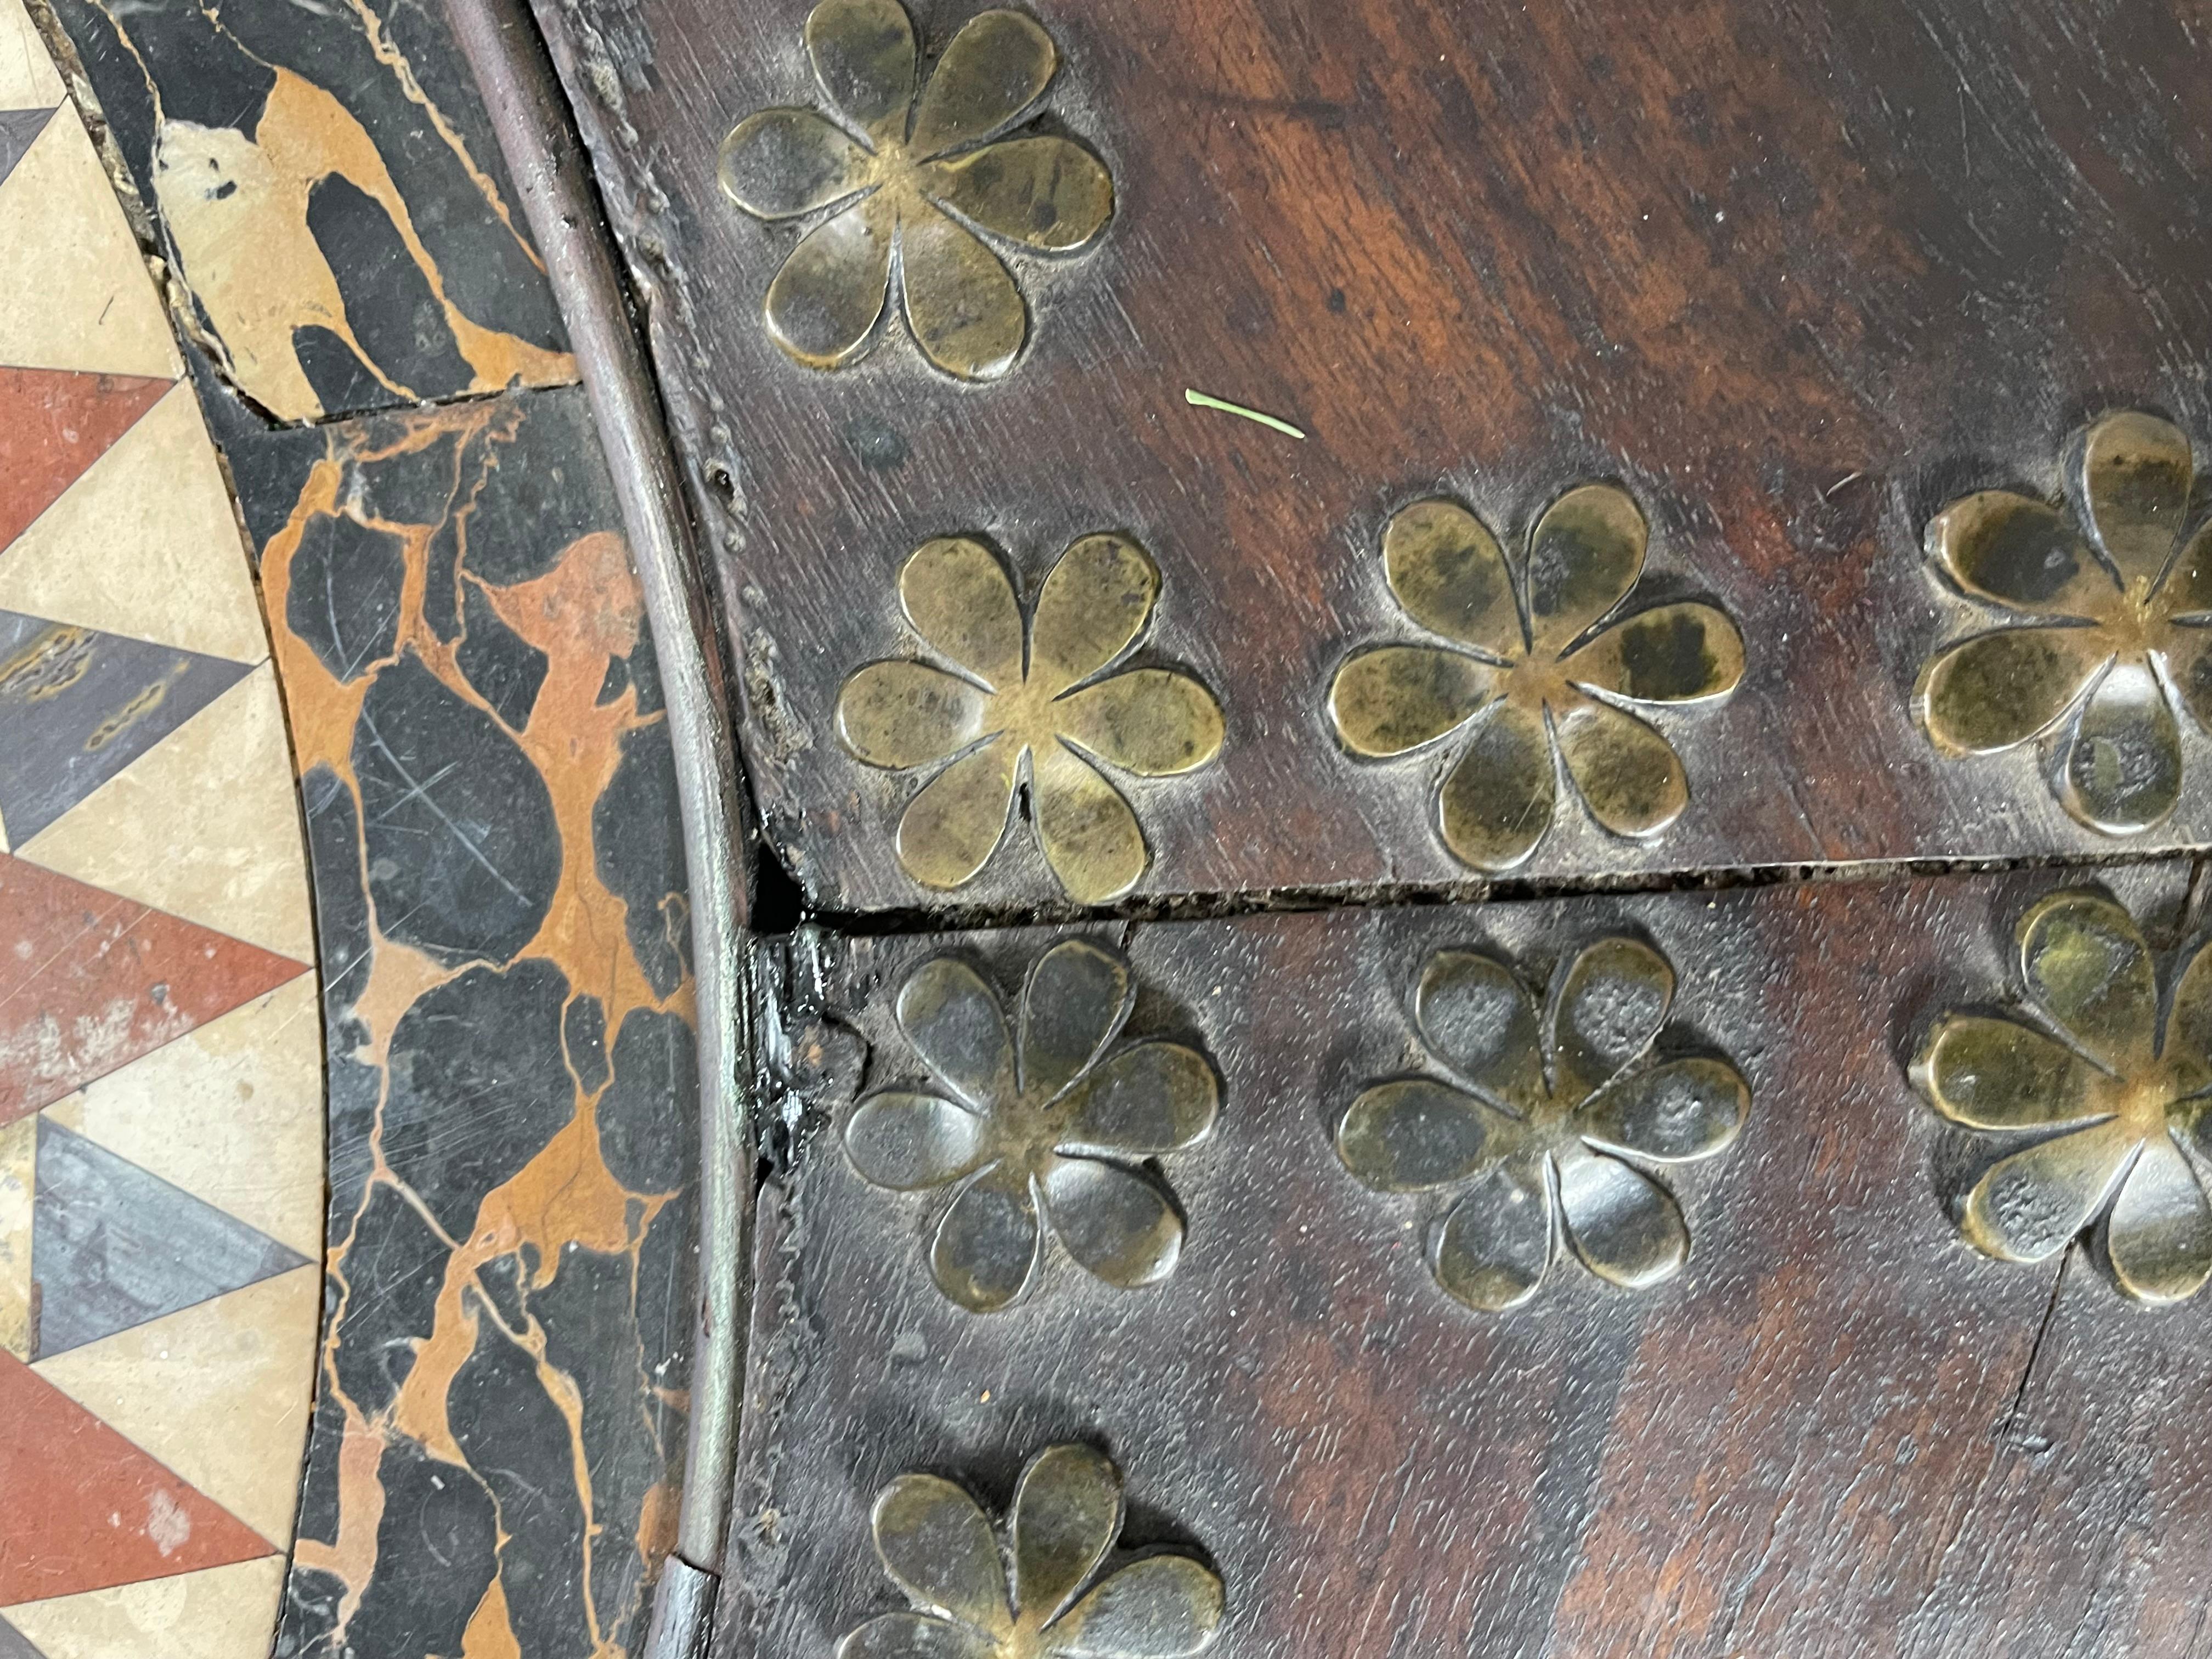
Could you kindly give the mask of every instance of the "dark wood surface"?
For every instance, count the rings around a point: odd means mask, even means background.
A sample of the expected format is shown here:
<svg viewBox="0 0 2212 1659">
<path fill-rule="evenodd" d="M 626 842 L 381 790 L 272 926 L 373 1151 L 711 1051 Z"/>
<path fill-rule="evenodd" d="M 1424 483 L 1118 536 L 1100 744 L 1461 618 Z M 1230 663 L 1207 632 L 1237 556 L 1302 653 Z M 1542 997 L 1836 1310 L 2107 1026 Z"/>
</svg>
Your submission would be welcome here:
<svg viewBox="0 0 2212 1659">
<path fill-rule="evenodd" d="M 1688 768 L 1693 799 L 1679 823 L 1649 843 L 1599 832 L 1570 799 L 1523 875 L 1540 879 L 1824 860 L 2111 852 L 2054 803 L 2034 750 L 1941 761 L 1911 718 L 1909 692 L 1930 649 L 1991 619 L 1942 587 L 1919 551 L 1926 519 L 1964 489 L 1998 484 L 2055 493 L 2064 442 L 2086 416 L 2118 404 L 2160 410 L 2211 444 L 2212 32 L 2194 0 L 2027 0 L 1506 3 L 1162 6 L 1129 0 L 1038 9 L 1063 55 L 1046 123 L 1080 136 L 1111 167 L 1116 212 L 1097 246 L 1075 258 L 1013 261 L 1033 315 L 1030 345 L 1006 380 L 977 387 L 930 370 L 896 324 L 859 363 L 830 374 L 799 368 L 763 333 L 761 298 L 798 232 L 747 218 L 715 190 L 714 148 L 738 119 L 769 105 L 818 102 L 801 43 L 806 0 L 732 9 L 688 0 L 548 0 L 542 7 L 637 274 L 653 293 L 659 369 L 715 544 L 748 693 L 744 740 L 770 841 L 820 906 L 856 911 L 948 902 L 914 885 L 890 854 L 895 822 L 918 780 L 860 768 L 836 744 L 830 715 L 843 677 L 872 657 L 913 654 L 893 582 L 908 552 L 943 532 L 991 538 L 1030 586 L 1078 533 L 1111 526 L 1141 539 L 1164 575 L 1164 601 L 1139 659 L 1188 667 L 1222 697 L 1229 736 L 1221 762 L 1195 776 L 1129 784 L 1155 854 L 1138 896 L 1467 884 L 1428 826 L 1436 761 L 1361 767 L 1345 759 L 1322 713 L 1329 676 L 1353 647 L 1409 634 L 1383 586 L 1377 538 L 1393 510 L 1437 491 L 1460 496 L 1509 541 L 1568 484 L 1601 477 L 1627 486 L 1653 523 L 1650 571 L 1636 602 L 1684 593 L 1718 599 L 1742 624 L 1750 667 L 1735 696 L 1711 711 L 1659 717 Z M 1061 901 L 1030 838 L 1019 833 L 955 902 L 1009 910 Z M 2211 744 L 2185 716 L 2181 808 L 2133 848 L 2201 844 L 2212 825 Z M 1182 401 L 1193 386 L 1295 420 L 1304 443 Z M 940 49 L 974 4 L 915 4 L 925 52 Z"/>
<path fill-rule="evenodd" d="M 1136 926 L 1125 937 L 1140 988 L 1129 1032 L 1196 1039 L 1225 1079 L 1212 1139 L 1164 1162 L 1189 1224 L 1181 1266 L 1157 1289 L 1116 1291 L 1087 1277 L 1054 1244 L 1030 1297 L 990 1316 L 953 1308 L 930 1282 L 924 1244 L 941 1203 L 865 1186 L 839 1149 L 845 1110 L 815 1106 L 764 1216 L 738 1514 L 718 1652 L 828 1653 L 842 1632 L 902 1602 L 871 1553 L 867 1505 L 894 1474 L 921 1468 L 957 1478 L 999 1508 L 1025 1456 L 1058 1439 L 1103 1446 L 1128 1477 L 1131 1544 L 1169 1540 L 1206 1553 L 1229 1589 L 1219 1652 L 1358 1656 L 2198 1654 L 2207 1585 L 2203 1300 L 2157 1312 L 2122 1300 L 2085 1244 L 2040 1267 L 2000 1264 L 1957 1242 L 1948 1207 L 1971 1176 L 1974 1152 L 1914 1095 L 1905 1063 L 1937 1012 L 2014 996 L 2012 929 L 2027 905 L 2064 883 L 2034 874 Z M 1596 936 L 1638 931 L 1676 966 L 1675 1036 L 1732 1055 L 1754 1091 L 1749 1121 L 1721 1158 L 1669 1171 L 1694 1237 L 1683 1274 L 1642 1294 L 1609 1289 L 1567 1258 L 1518 1310 L 1479 1315 L 1444 1297 L 1423 1264 L 1419 1220 L 1433 1205 L 1368 1192 L 1336 1160 L 1328 1129 L 1361 1087 L 1420 1063 L 1405 1007 L 1408 987 L 1433 949 L 1473 944 L 1541 970 Z M 891 1015 L 896 988 L 919 961 L 950 946 L 1006 988 L 1058 933 L 1028 930 L 848 942 L 832 951 L 830 1005 L 866 1039 L 866 1091 L 925 1077 Z M 2200 937 L 2175 866 L 2108 872 L 2169 964 L 2177 939 Z"/>
</svg>

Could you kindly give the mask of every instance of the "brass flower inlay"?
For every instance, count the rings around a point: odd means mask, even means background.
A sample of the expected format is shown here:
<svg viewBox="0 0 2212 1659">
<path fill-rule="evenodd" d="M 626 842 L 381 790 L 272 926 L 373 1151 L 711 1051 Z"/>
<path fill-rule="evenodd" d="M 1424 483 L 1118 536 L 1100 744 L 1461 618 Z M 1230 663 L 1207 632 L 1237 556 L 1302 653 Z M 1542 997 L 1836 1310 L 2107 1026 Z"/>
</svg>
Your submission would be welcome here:
<svg viewBox="0 0 2212 1659">
<path fill-rule="evenodd" d="M 883 1614 L 847 1634 L 837 1649 L 838 1659 L 1191 1659 L 1213 1644 L 1224 1610 L 1220 1578 L 1194 1556 L 1174 1551 L 1150 1551 L 1098 1576 L 1121 1534 L 1124 1510 L 1121 1476 L 1105 1455 L 1084 1444 L 1060 1444 L 1033 1456 L 1019 1477 L 1005 1540 L 963 1487 L 934 1474 L 904 1474 L 880 1492 L 871 1519 L 881 1565 L 918 1610 Z"/>
<path fill-rule="evenodd" d="M 1158 572 L 1143 550 L 1122 536 L 1097 533 L 1074 542 L 1045 578 L 1027 629 L 1012 579 L 992 550 L 968 538 L 933 539 L 912 554 L 899 576 L 900 598 L 910 626 L 948 667 L 908 660 L 873 661 L 851 674 L 842 689 L 836 714 L 841 742 L 862 763 L 897 771 L 944 764 L 902 812 L 896 836 L 899 861 L 918 882 L 953 890 L 975 877 L 1003 839 L 1025 760 L 1036 828 L 1046 861 L 1070 898 L 1102 904 L 1127 893 L 1146 869 L 1151 853 L 1128 802 L 1094 762 L 1151 778 L 1189 773 L 1215 759 L 1224 739 L 1221 710 L 1210 693 L 1189 676 L 1161 667 L 1107 672 L 1131 651 L 1150 620 L 1159 590 Z"/>
<path fill-rule="evenodd" d="M 1722 697 L 1735 687 L 1744 667 L 1743 640 L 1730 617 L 1711 604 L 1667 604 L 1606 623 L 1627 599 L 1643 571 L 1648 531 L 1637 505 L 1619 488 L 1593 483 L 1568 491 L 1547 510 L 1532 532 L 1525 556 L 1510 559 L 1476 516 L 1449 500 L 1421 501 L 1396 514 L 1386 529 L 1382 548 L 1388 583 L 1406 615 L 1449 645 L 1388 644 L 1360 651 L 1340 668 L 1329 692 L 1328 711 L 1344 746 L 1360 759 L 1398 757 L 1470 731 L 1437 790 L 1437 825 L 1445 845 L 1461 862 L 1489 873 L 1512 870 L 1533 854 L 1553 819 L 1561 761 L 1596 822 L 1624 837 L 1654 836 L 1677 819 L 1689 800 L 1689 784 L 1677 753 L 1658 730 L 1615 703 L 1677 703 Z"/>
<path fill-rule="evenodd" d="M 1429 959 L 1414 993 L 1413 1017 L 1425 1048 L 1454 1081 L 1419 1074 L 1389 1080 L 1361 1093 L 1337 1127 L 1336 1151 L 1350 1172 L 1369 1188 L 1394 1194 L 1462 1189 L 1428 1243 L 1431 1269 L 1446 1291 L 1477 1310 L 1504 1310 L 1532 1297 L 1563 1238 L 1591 1272 L 1615 1285 L 1641 1290 L 1673 1276 L 1685 1261 L 1691 1240 L 1679 1206 L 1668 1189 L 1626 1160 L 1672 1164 L 1711 1157 L 1733 1141 L 1750 1107 L 1749 1088 L 1732 1063 L 1711 1054 L 1656 1059 L 1652 1048 L 1672 1006 L 1675 975 L 1666 958 L 1640 939 L 1612 936 L 1586 947 L 1559 978 L 1544 1014 L 1516 971 L 1486 954 L 1448 949 Z"/>
<path fill-rule="evenodd" d="M 1949 504 L 1926 527 L 1927 554 L 1966 594 L 2043 620 L 1982 634 L 1942 648 L 1923 666 L 1916 692 L 1916 711 L 1941 753 L 1960 756 L 1995 753 L 2050 735 L 2056 739 L 2053 789 L 2069 812 L 2084 825 L 2112 836 L 2141 832 L 2169 815 L 2179 795 L 2183 763 L 2172 699 L 2177 696 L 2203 726 L 2212 721 L 2212 524 L 2179 552 L 2194 477 L 2190 441 L 2173 425 L 2145 413 L 2121 412 L 2100 419 L 2078 439 L 2066 475 L 2075 514 L 2003 489 L 1983 491 Z"/>
<path fill-rule="evenodd" d="M 800 240 L 769 285 L 763 308 L 769 333 L 797 362 L 818 368 L 837 368 L 858 355 L 882 317 L 895 269 L 912 334 L 931 362 L 961 378 L 988 380 L 1009 371 L 1028 331 L 1027 309 L 1007 268 L 975 229 L 1038 252 L 1069 252 L 1091 241 L 1111 216 L 1114 190 L 1105 167 L 1083 146 L 1057 134 L 1000 137 L 1033 112 L 1058 65 L 1054 45 L 1040 24 L 1017 11 L 985 10 L 955 33 L 917 99 L 915 35 L 899 0 L 825 0 L 809 15 L 805 37 L 818 86 L 843 125 L 806 107 L 770 107 L 740 121 L 720 146 L 719 175 L 722 191 L 744 212 L 769 222 L 835 210 Z"/>
<path fill-rule="evenodd" d="M 2152 1304 L 2191 1297 L 2212 1273 L 2212 1212 L 2190 1150 L 2204 1157 L 2212 1085 L 2212 947 L 2200 948 L 2179 971 L 2160 1041 L 2159 984 L 2151 951 L 2129 911 L 2101 893 L 2068 890 L 2044 899 L 2029 910 L 2017 930 L 2021 975 L 2038 1027 L 2021 1019 L 1955 1011 L 1936 1021 L 1911 1068 L 1915 1085 L 1943 1117 L 1972 1130 L 2042 1137 L 1994 1163 L 1967 1195 L 1958 1224 L 1967 1242 L 1998 1260 L 2033 1263 L 2057 1254 L 2101 1217 L 2112 1277 L 2128 1296 Z"/>
<path fill-rule="evenodd" d="M 1208 1134 L 1218 1109 L 1219 1082 L 1207 1058 L 1182 1043 L 1147 1039 L 1106 1053 L 1127 1020 L 1134 994 L 1129 968 L 1117 954 L 1085 940 L 1068 940 L 1049 949 L 1032 966 L 1020 996 L 1018 1028 L 1011 1028 L 996 994 L 966 962 L 942 956 L 921 964 L 898 992 L 896 1019 L 943 1092 L 885 1090 L 861 1100 L 847 1123 L 843 1141 L 852 1167 L 873 1186 L 908 1192 L 961 1183 L 936 1229 L 929 1261 L 938 1287 L 954 1302 L 978 1314 L 1005 1308 L 1030 1284 L 1039 1262 L 1042 1214 L 1073 1258 L 1093 1275 L 1121 1289 L 1156 1284 L 1175 1271 L 1185 1228 L 1169 1194 L 1136 1164 L 1188 1148 Z"/>
</svg>

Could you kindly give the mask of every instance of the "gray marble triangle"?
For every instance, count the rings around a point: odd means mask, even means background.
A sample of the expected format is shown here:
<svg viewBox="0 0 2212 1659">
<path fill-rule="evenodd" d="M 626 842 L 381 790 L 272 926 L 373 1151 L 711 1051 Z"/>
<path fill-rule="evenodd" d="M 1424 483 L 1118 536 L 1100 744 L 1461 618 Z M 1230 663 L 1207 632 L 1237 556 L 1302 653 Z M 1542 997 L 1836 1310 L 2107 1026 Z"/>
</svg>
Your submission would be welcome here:
<svg viewBox="0 0 2212 1659">
<path fill-rule="evenodd" d="M 54 113 L 53 108 L 22 109 L 0 111 L 0 183 L 3 183 Z M 0 1659 L 6 1659 L 5 1647 L 0 1647 Z"/>
<path fill-rule="evenodd" d="M 32 1277 L 37 1288 L 39 1313 L 32 1358 L 47 1358 L 305 1265 L 307 1258 L 70 1130 L 42 1118 L 39 1121 L 32 1243 Z"/>
<path fill-rule="evenodd" d="M 16 849 L 196 714 L 251 671 L 247 665 L 90 629 L 0 610 L 0 821 Z"/>
</svg>

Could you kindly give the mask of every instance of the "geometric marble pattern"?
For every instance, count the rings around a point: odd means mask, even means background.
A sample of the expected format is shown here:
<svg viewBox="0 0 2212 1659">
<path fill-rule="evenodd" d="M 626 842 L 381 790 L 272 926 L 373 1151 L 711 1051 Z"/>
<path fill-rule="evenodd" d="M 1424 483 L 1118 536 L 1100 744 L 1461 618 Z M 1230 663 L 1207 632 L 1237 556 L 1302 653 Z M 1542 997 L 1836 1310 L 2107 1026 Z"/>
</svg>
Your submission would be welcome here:
<svg viewBox="0 0 2212 1659">
<path fill-rule="evenodd" d="M 0 182 L 3 182 L 53 113 L 50 107 L 0 111 Z"/>
<path fill-rule="evenodd" d="M 249 671 L 241 664 L 0 610 L 0 830 L 18 848 L 172 732 Z"/>
<path fill-rule="evenodd" d="M 10 543 L 161 396 L 170 383 L 158 377 L 109 375 L 51 369 L 0 367 L 0 546 Z M 0 179 L 8 171 L 9 113 L 0 113 Z"/>
<path fill-rule="evenodd" d="M 40 1360 L 305 1265 L 308 1259 L 50 1121 L 40 1121 L 36 1151 L 34 1214 L 31 1262 L 38 1309 L 31 1358 Z"/>
<path fill-rule="evenodd" d="M 0 854 L 0 1124 L 49 1105 L 85 1085 L 298 975 L 301 963 L 37 866 L 18 857 Z"/>
<path fill-rule="evenodd" d="M 270 1553 L 270 1544 L 11 1356 L 0 1355 L 0 1421 L 8 1430 L 0 1442 L 0 1487 L 11 1500 L 0 1507 L 0 1607 L 219 1565 Z"/>
<path fill-rule="evenodd" d="M 20 0 L 0 0 L 0 1659 L 257 1659 L 270 1650 L 295 1507 L 320 1298 L 321 1097 L 304 850 L 264 626 L 231 501 L 161 301 L 98 156 Z"/>
</svg>

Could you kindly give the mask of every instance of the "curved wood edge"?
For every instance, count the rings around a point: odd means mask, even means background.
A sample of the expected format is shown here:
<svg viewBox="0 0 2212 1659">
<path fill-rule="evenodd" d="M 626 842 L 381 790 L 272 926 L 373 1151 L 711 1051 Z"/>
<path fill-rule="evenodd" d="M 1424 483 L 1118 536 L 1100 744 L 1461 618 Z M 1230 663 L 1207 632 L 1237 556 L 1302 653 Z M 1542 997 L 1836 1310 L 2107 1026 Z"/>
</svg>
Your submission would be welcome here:
<svg viewBox="0 0 2212 1659">
<path fill-rule="evenodd" d="M 711 1624 L 732 1476 L 745 1315 L 743 1289 L 751 1207 L 747 1150 L 753 1133 L 748 952 L 753 836 L 716 617 L 697 560 L 663 410 L 568 103 L 525 0 L 448 0 L 448 15 L 485 103 L 569 337 L 617 495 L 659 660 L 670 723 L 690 896 L 701 1099 L 699 1304 L 684 1487 L 675 1551 L 659 1588 L 648 1653 L 656 1656 L 692 1653 Z"/>
</svg>

